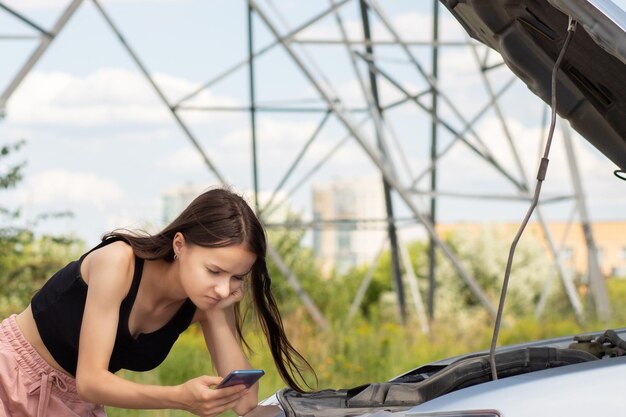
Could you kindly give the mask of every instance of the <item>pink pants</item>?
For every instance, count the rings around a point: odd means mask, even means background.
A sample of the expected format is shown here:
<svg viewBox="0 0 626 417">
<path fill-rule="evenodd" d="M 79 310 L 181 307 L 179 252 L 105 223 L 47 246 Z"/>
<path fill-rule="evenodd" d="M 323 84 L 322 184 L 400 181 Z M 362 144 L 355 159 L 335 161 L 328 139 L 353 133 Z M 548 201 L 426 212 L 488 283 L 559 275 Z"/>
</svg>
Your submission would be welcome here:
<svg viewBox="0 0 626 417">
<path fill-rule="evenodd" d="M 15 314 L 0 323 L 0 417 L 42 417 L 46 416 L 59 417 L 107 417 L 103 406 L 82 401 L 77 394 L 75 380 L 70 376 L 51 367 L 36 351 L 33 347 L 24 337 L 16 322 Z"/>
</svg>

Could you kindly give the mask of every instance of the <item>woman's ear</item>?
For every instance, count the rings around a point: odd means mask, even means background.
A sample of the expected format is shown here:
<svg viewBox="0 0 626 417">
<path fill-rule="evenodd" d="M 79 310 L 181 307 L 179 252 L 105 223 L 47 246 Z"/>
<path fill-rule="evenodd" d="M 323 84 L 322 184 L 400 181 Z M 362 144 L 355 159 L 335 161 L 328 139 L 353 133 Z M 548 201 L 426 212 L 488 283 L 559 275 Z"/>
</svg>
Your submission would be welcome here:
<svg viewBox="0 0 626 417">
<path fill-rule="evenodd" d="M 184 235 L 180 232 L 177 232 L 174 237 L 172 243 L 175 256 L 179 257 L 181 252 L 183 249 L 185 245 L 185 239 Z"/>
</svg>

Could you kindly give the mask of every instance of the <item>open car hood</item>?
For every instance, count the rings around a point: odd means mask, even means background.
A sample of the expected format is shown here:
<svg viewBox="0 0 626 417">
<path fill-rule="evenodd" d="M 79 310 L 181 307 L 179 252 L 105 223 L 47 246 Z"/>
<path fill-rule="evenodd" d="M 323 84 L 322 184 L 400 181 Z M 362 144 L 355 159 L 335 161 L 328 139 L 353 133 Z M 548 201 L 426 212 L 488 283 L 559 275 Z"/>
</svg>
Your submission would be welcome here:
<svg viewBox="0 0 626 417">
<path fill-rule="evenodd" d="M 610 0 L 496 0 L 492 1 L 476 0 L 440 0 L 472 37 L 499 52 L 507 65 L 535 94 L 549 104 L 551 100 L 551 73 L 567 33 L 568 15 L 578 22 L 578 26 L 561 65 L 557 78 L 557 112 L 563 118 L 568 120 L 574 129 L 623 170 L 626 170 L 626 13 Z"/>
<path fill-rule="evenodd" d="M 503 415 L 516 417 L 557 415 L 582 416 L 593 414 L 585 410 L 573 409 L 565 403 L 573 389 L 583 388 L 585 401 L 592 399 L 609 407 L 600 407 L 595 403 L 593 409 L 601 409 L 609 414 L 616 414 L 611 407 L 623 410 L 623 403 L 606 401 L 607 398 L 615 398 L 609 391 L 621 390 L 620 377 L 626 368 L 626 328 L 550 339 L 499 347 L 495 359 L 500 378 L 493 382 L 487 351 L 463 355 L 423 365 L 383 383 L 371 383 L 347 389 L 329 389 L 301 394 L 289 388 L 282 389 L 244 417 L 407 417 L 411 416 L 430 417 L 497 417 Z M 546 412 L 526 413 L 526 402 L 535 400 L 534 407 L 545 408 Z M 551 394 L 547 397 L 540 397 L 546 392 Z M 501 394 L 502 389 L 508 390 L 507 394 Z M 481 401 L 471 401 L 480 396 Z M 593 384 L 584 383 L 593 380 Z"/>
</svg>

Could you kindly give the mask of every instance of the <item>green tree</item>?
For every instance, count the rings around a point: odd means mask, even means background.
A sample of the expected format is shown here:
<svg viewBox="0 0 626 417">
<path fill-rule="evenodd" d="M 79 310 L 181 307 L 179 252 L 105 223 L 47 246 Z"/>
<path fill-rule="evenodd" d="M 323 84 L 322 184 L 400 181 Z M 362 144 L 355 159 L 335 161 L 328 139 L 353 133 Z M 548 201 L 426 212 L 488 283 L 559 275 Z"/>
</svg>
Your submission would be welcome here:
<svg viewBox="0 0 626 417">
<path fill-rule="evenodd" d="M 495 227 L 485 226 L 479 235 L 462 230 L 449 233 L 444 239 L 446 243 L 466 270 L 475 278 L 495 306 L 498 301 L 510 244 L 510 240 L 504 231 Z M 508 315 L 515 317 L 532 315 L 546 279 L 556 273 L 538 240 L 530 235 L 526 235 L 518 245 L 514 261 L 505 312 Z M 462 326 L 472 320 L 483 321 L 488 318 L 482 305 L 461 278 L 447 258 L 437 251 L 435 317 Z M 369 320 L 393 320 L 397 314 L 396 298 L 391 275 L 390 254 L 387 250 L 381 256 L 375 268 L 368 288 L 360 308 L 363 317 Z M 426 302 L 424 296 L 428 290 L 428 246 L 426 241 L 415 241 L 408 244 L 407 248 L 422 296 L 422 301 Z M 361 266 L 350 271 L 342 278 L 343 282 L 360 282 L 367 272 L 368 266 Z M 405 277 L 404 286 L 408 314 L 413 315 L 410 291 Z M 559 305 L 558 285 L 554 284 L 551 307 Z M 357 290 L 352 283 L 345 288 L 353 288 L 353 295 Z"/>
<path fill-rule="evenodd" d="M 39 236 L 34 231 L 39 222 L 53 218 L 69 216 L 69 213 L 45 213 L 27 221 L 22 218 L 21 210 L 0 206 L 0 273 L 0 315 L 3 317 L 26 306 L 34 292 L 55 272 L 82 251 L 84 244 L 74 236 L 44 234 Z M 11 162 L 13 154 L 19 151 L 25 144 L 24 140 L 15 143 L 2 146 L 0 150 L 0 192 L 16 187 L 23 178 L 23 170 L 25 162 Z"/>
<path fill-rule="evenodd" d="M 299 215 L 291 213 L 285 221 L 294 227 L 268 230 L 268 239 L 289 269 L 316 304 L 321 303 L 323 297 L 319 292 L 319 286 L 321 274 L 312 249 L 301 244 L 305 234 L 305 228 L 299 227 L 300 221 Z M 300 300 L 285 276 L 272 259 L 268 257 L 268 267 L 272 281 L 272 291 L 282 311 L 286 313 L 298 310 L 301 306 Z"/>
<path fill-rule="evenodd" d="M 305 227 L 299 227 L 299 217 L 292 213 L 286 221 L 294 227 L 268 230 L 268 236 L 269 240 L 316 306 L 324 315 L 329 322 L 340 321 L 347 316 L 351 301 L 356 292 L 359 282 L 348 275 L 343 275 L 323 273 L 313 249 L 302 244 L 305 234 Z M 273 261 L 269 258 L 268 265 L 270 274 L 272 278 L 272 290 L 283 314 L 297 313 L 305 317 L 309 316 L 303 311 L 304 307 L 301 301 L 283 274 Z"/>
<path fill-rule="evenodd" d="M 504 229 L 493 226 L 484 226 L 478 234 L 465 230 L 459 230 L 446 236 L 446 241 L 466 270 L 474 277 L 495 306 L 498 302 L 512 238 Z M 528 316 L 533 314 L 545 282 L 548 277 L 554 276 L 555 270 L 538 239 L 531 234 L 525 234 L 517 246 L 513 262 L 505 307 L 505 314 L 514 317 Z M 449 316 L 456 315 L 460 309 L 470 316 L 484 309 L 477 299 L 446 260 L 440 259 L 437 278 L 438 284 L 438 302 L 441 314 Z"/>
</svg>

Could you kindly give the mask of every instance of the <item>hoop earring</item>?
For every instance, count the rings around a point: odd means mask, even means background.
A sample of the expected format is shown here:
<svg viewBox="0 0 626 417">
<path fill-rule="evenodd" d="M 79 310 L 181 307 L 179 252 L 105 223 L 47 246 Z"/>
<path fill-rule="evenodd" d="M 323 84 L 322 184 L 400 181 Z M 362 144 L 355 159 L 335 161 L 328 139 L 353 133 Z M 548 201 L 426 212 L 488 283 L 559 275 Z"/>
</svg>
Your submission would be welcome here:
<svg viewBox="0 0 626 417">
<path fill-rule="evenodd" d="M 178 255 L 176 254 L 174 254 L 174 261 L 178 260 Z"/>
</svg>

